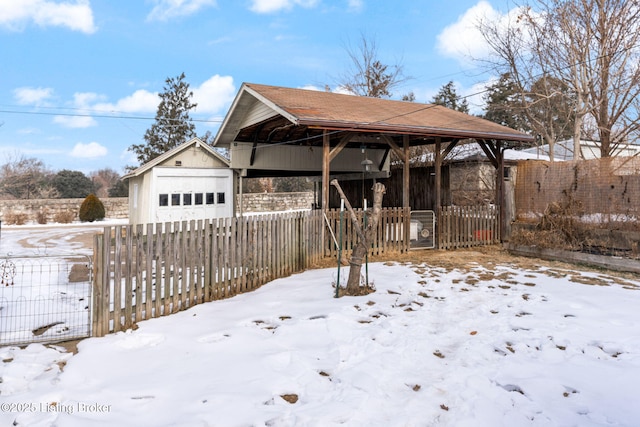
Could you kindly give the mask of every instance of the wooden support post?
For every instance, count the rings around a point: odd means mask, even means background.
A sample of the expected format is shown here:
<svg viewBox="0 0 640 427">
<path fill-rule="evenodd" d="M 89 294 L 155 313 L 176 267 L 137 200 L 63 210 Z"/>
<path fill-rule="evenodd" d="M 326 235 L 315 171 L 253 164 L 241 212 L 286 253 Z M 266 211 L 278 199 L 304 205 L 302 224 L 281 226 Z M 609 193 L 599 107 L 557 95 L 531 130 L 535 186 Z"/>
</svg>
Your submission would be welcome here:
<svg viewBox="0 0 640 427">
<path fill-rule="evenodd" d="M 435 197 L 434 210 L 436 219 L 435 240 L 436 242 L 440 241 L 438 237 L 440 232 L 440 217 L 441 203 L 442 181 L 441 177 L 442 155 L 441 138 L 436 136 L 435 143 L 434 169 L 435 175 Z M 437 244 L 435 249 L 438 249 Z"/>
<path fill-rule="evenodd" d="M 329 188 L 330 166 L 330 138 L 327 131 L 323 130 L 323 147 L 322 170 L 322 188 L 321 199 L 322 211 L 324 215 L 328 215 L 329 205 Z M 324 252 L 328 246 L 327 238 L 326 227 L 322 227 L 321 239 L 322 245 L 322 254 L 324 257 Z"/>
<path fill-rule="evenodd" d="M 403 135 L 403 201 L 404 223 L 404 234 L 403 238 L 404 242 L 404 250 L 408 251 L 410 247 L 410 170 L 409 147 L 410 147 L 408 135 Z"/>
<path fill-rule="evenodd" d="M 329 208 L 329 187 L 330 165 L 330 139 L 328 134 L 326 130 L 323 133 L 323 143 L 322 178 L 322 209 L 325 214 Z"/>
<path fill-rule="evenodd" d="M 505 230 L 505 225 L 507 220 L 506 216 L 504 186 L 504 153 L 502 147 L 502 141 L 497 139 L 495 153 L 497 163 L 496 180 L 496 203 L 499 207 L 498 212 L 499 215 L 498 236 L 499 241 L 502 242 L 503 238 L 503 230 Z"/>
<path fill-rule="evenodd" d="M 410 199 L 409 201 L 410 193 L 409 189 L 410 181 L 410 174 L 409 151 L 409 135 L 403 135 L 403 206 L 405 209 L 410 207 Z"/>
</svg>

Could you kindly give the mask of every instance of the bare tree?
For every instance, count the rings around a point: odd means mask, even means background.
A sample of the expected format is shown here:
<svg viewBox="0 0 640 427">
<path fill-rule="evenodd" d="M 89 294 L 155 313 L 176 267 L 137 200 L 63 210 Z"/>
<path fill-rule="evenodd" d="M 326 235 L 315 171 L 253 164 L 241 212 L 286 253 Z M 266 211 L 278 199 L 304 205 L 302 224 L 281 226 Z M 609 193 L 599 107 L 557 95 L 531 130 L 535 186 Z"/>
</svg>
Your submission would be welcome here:
<svg viewBox="0 0 640 427">
<path fill-rule="evenodd" d="M 6 163 L 0 167 L 0 184 L 1 192 L 7 197 L 18 199 L 45 198 L 55 197 L 55 192 L 50 184 L 53 173 L 47 169 L 42 161 L 36 158 L 31 158 L 16 154 L 8 157 Z"/>
<path fill-rule="evenodd" d="M 93 182 L 96 196 L 100 198 L 105 198 L 109 196 L 110 189 L 116 185 L 120 179 L 120 175 L 114 170 L 110 168 L 104 168 L 90 173 L 89 177 Z"/>
<path fill-rule="evenodd" d="M 483 20 L 478 23 L 478 28 L 492 50 L 494 57 L 488 63 L 501 75 L 506 74 L 510 76 L 515 94 L 514 98 L 524 114 L 532 131 L 540 136 L 548 144 L 551 160 L 553 160 L 555 143 L 560 139 L 554 122 L 556 118 L 548 114 L 539 114 L 552 109 L 552 104 L 558 102 L 558 97 L 563 95 L 556 91 L 552 84 L 548 84 L 549 74 L 549 33 L 545 27 L 547 21 L 540 22 L 531 16 L 531 9 L 522 6 L 518 11 L 517 17 L 511 16 L 505 22 Z"/>
<path fill-rule="evenodd" d="M 403 73 L 403 67 L 401 64 L 389 65 L 382 62 L 378 56 L 378 48 L 375 39 L 370 38 L 363 34 L 361 34 L 360 44 L 355 48 L 349 45 L 346 49 L 351 62 L 351 68 L 339 78 L 338 84 L 347 90 L 357 95 L 379 98 L 389 98 L 393 95 L 392 90 L 402 84 L 407 80 Z"/>
<path fill-rule="evenodd" d="M 568 90 L 563 99 L 571 106 L 573 133 L 575 155 L 580 153 L 579 140 L 585 135 L 588 124 L 591 120 L 595 123 L 602 158 L 615 154 L 616 146 L 640 129 L 637 100 L 640 93 L 640 69 L 637 65 L 640 54 L 640 8 L 637 1 L 619 0 L 533 0 L 533 4 L 522 4 L 516 17 L 507 23 L 483 21 L 478 27 L 498 58 L 493 64 L 503 71 L 510 72 L 516 82 L 531 125 L 551 145 L 557 138 L 556 129 L 547 122 L 548 118 L 540 120 L 529 107 L 550 103 L 559 94 L 557 85 L 549 84 L 551 78 L 561 82 Z M 526 95 L 533 83 L 542 79 L 545 83 L 539 84 L 534 96 Z"/>
<path fill-rule="evenodd" d="M 382 204 L 383 196 L 386 190 L 384 185 L 380 183 L 375 183 L 373 188 L 374 198 L 372 211 L 368 211 L 363 214 L 368 218 L 365 225 L 360 223 L 353 209 L 345 195 L 337 180 L 333 179 L 331 183 L 337 190 L 346 207 L 352 221 L 353 227 L 357 236 L 357 242 L 353 249 L 349 262 L 350 266 L 349 275 L 345 292 L 346 295 L 360 295 L 368 293 L 372 290 L 367 283 L 362 287 L 360 281 L 362 263 L 373 241 L 382 210 Z M 338 282 L 335 286 L 339 286 Z"/>
</svg>

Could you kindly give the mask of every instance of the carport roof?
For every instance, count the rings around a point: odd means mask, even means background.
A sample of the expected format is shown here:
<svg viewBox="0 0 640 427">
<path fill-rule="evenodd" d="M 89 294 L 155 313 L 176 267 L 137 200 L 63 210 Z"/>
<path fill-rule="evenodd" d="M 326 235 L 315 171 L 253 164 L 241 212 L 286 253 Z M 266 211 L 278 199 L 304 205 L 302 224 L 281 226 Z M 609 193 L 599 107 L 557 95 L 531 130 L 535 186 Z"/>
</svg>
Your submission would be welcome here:
<svg viewBox="0 0 640 427">
<path fill-rule="evenodd" d="M 404 135 L 409 135 L 410 145 L 433 144 L 438 136 L 443 142 L 468 138 L 488 140 L 498 140 L 520 142 L 532 142 L 534 137 L 481 118 L 462 113 L 439 105 L 399 101 L 341 94 L 329 92 L 244 83 L 238 93 L 214 141 L 214 145 L 226 146 L 234 142 L 275 143 L 302 143 L 306 145 L 322 144 L 321 134 L 324 130 L 362 134 L 383 134 L 398 141 Z"/>
</svg>

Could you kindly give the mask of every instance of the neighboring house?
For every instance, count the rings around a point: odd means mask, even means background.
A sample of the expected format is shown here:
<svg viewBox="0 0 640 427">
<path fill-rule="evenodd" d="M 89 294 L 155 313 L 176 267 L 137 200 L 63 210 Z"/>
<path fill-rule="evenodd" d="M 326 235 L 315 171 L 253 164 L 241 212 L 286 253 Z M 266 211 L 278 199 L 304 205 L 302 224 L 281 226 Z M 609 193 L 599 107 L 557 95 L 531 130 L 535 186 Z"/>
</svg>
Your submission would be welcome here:
<svg viewBox="0 0 640 427">
<path fill-rule="evenodd" d="M 129 180 L 129 223 L 136 224 L 157 223 L 221 217 L 232 217 L 235 213 L 235 195 L 234 191 L 236 178 L 234 172 L 229 166 L 229 161 L 208 145 L 198 138 L 193 138 L 145 164 L 123 177 Z"/>
<path fill-rule="evenodd" d="M 455 147 L 446 157 L 444 163 L 449 169 L 448 182 L 442 184 L 447 186 L 450 196 L 451 203 L 455 205 L 483 205 L 487 203 L 495 203 L 496 168 L 491 163 L 482 149 L 477 144 L 463 144 Z M 533 154 L 525 150 L 505 149 L 504 154 L 504 181 L 515 181 L 518 162 L 522 160 L 544 160 L 549 161 L 549 157 L 541 154 Z"/>
<path fill-rule="evenodd" d="M 574 154 L 573 139 L 556 142 L 554 146 L 554 160 L 574 160 Z M 581 140 L 581 158 L 587 160 L 596 158 L 600 158 L 600 145 L 597 141 L 587 140 Z M 613 150 L 612 156 L 629 156 L 640 155 L 640 145 L 636 144 L 620 144 Z M 538 147 L 530 148 L 522 151 L 538 156 L 542 159 L 548 160 L 549 154 L 549 145 L 545 144 Z"/>
</svg>

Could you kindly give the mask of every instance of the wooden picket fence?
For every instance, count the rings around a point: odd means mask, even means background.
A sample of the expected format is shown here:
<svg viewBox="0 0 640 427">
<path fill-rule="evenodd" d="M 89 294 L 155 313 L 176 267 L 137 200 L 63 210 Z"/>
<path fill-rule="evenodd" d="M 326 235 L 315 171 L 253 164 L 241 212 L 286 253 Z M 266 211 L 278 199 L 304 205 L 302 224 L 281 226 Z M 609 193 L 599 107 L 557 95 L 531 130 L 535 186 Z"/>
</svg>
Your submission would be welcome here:
<svg viewBox="0 0 640 427">
<path fill-rule="evenodd" d="M 440 209 L 438 217 L 437 232 L 439 249 L 451 249 L 495 244 L 500 242 L 500 234 L 499 230 L 500 224 L 498 208 L 494 206 L 445 206 Z"/>
<path fill-rule="evenodd" d="M 327 223 L 336 231 L 340 215 L 338 211 L 330 211 L 326 219 L 321 211 L 305 211 L 301 212 L 273 214 L 183 222 L 105 227 L 103 233 L 95 236 L 94 247 L 94 276 L 92 336 L 99 336 L 128 329 L 139 321 L 171 314 L 205 302 L 229 297 L 255 289 L 270 281 L 305 269 L 327 256 L 335 256 L 335 248 Z M 377 254 L 387 251 L 406 250 L 403 225 L 406 220 L 401 209 L 384 209 L 378 235 L 371 252 Z M 356 240 L 348 218 L 345 214 L 343 240 L 345 250 Z"/>
<path fill-rule="evenodd" d="M 382 210 L 374 240 L 371 245 L 370 255 L 379 255 L 390 252 L 404 252 L 409 249 L 407 236 L 405 236 L 405 230 L 408 230 L 407 223 L 409 216 L 409 211 L 402 208 L 386 208 Z M 325 249 L 325 255 L 331 257 L 337 257 L 338 245 L 341 245 L 344 256 L 349 256 L 357 241 L 357 235 L 350 216 L 346 210 L 341 214 L 340 210 L 337 209 L 328 211 L 326 220 L 329 228 L 333 231 L 334 235 L 325 240 L 328 245 Z M 363 209 L 354 209 L 355 214 L 362 225 Z"/>
</svg>

